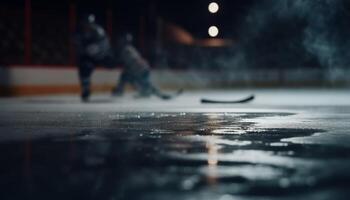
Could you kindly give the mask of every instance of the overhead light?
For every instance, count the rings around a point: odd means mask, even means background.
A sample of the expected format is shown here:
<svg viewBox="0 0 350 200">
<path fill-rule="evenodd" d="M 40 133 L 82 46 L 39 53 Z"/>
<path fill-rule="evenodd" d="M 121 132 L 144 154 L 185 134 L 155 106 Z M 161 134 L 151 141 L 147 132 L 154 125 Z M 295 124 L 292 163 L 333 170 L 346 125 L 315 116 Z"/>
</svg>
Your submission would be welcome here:
<svg viewBox="0 0 350 200">
<path fill-rule="evenodd" d="M 219 33 L 219 29 L 215 26 L 211 26 L 210 28 L 209 26 L 208 32 L 209 36 L 214 37 L 216 37 Z"/>
<path fill-rule="evenodd" d="M 217 13 L 219 9 L 219 5 L 215 2 L 213 2 L 209 4 L 208 8 L 209 12 L 213 13 Z"/>
</svg>

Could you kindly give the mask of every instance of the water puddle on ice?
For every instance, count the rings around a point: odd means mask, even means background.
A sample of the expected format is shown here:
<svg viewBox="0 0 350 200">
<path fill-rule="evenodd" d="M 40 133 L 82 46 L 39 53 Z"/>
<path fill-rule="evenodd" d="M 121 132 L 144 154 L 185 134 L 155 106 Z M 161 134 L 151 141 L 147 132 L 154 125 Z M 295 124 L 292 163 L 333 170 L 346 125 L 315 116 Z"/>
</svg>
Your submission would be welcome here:
<svg viewBox="0 0 350 200">
<path fill-rule="evenodd" d="M 185 199 L 226 199 L 295 198 L 318 199 L 328 195 L 340 200 L 345 195 L 349 195 L 350 177 L 348 170 L 350 166 L 350 149 L 343 147 L 302 144 L 281 141 L 288 138 L 309 136 L 323 130 L 312 129 L 270 128 L 260 129 L 255 119 L 274 116 L 288 119 L 288 113 L 241 113 L 237 114 L 207 113 L 127 113 L 112 114 L 108 113 L 105 118 L 100 118 L 101 123 L 98 127 L 78 129 L 68 136 L 59 136 L 44 138 L 33 141 L 28 146 L 28 141 L 4 144 L 0 148 L 2 163 L 8 163 L 0 167 L 3 181 L 15 183 L 17 192 L 13 199 L 20 198 L 28 194 L 38 198 L 51 197 L 61 199 L 70 195 L 80 199 Z M 3 187 L 10 190 L 10 184 Z M 5 166 L 15 166 L 10 168 Z"/>
</svg>

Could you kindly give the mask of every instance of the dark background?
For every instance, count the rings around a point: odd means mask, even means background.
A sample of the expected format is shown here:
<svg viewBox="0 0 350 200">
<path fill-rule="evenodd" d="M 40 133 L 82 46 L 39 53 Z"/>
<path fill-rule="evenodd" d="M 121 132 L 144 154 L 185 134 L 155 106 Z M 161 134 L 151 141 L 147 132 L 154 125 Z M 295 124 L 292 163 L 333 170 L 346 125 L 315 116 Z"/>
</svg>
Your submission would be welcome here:
<svg viewBox="0 0 350 200">
<path fill-rule="evenodd" d="M 210 14 L 207 8 L 210 1 L 205 0 L 177 1 L 147 0 L 101 0 L 97 1 L 87 0 L 65 0 L 57 1 L 31 0 L 31 56 L 29 60 L 25 56 L 25 0 L 2 0 L 0 4 L 0 36 L 0 61 L 1 65 L 22 64 L 31 65 L 35 64 L 50 65 L 75 65 L 74 47 L 72 47 L 72 36 L 81 16 L 91 13 L 96 14 L 98 23 L 105 27 L 111 38 L 113 44 L 121 32 L 130 31 L 135 37 L 135 44 L 146 58 L 151 62 L 154 67 L 165 68 L 231 69 L 244 68 L 345 68 L 349 66 L 348 52 L 350 48 L 349 37 L 350 17 L 349 13 L 350 3 L 345 0 L 318 0 L 312 1 L 274 0 L 218 0 L 220 7 L 218 14 Z M 219 38 L 233 41 L 232 45 L 216 47 L 211 47 L 192 44 L 188 45 L 172 42 L 165 42 L 159 34 L 159 22 L 160 18 L 163 24 L 169 23 L 174 24 L 186 31 L 198 40 L 209 38 L 207 31 L 209 26 L 214 25 L 218 26 L 220 30 Z"/>
</svg>

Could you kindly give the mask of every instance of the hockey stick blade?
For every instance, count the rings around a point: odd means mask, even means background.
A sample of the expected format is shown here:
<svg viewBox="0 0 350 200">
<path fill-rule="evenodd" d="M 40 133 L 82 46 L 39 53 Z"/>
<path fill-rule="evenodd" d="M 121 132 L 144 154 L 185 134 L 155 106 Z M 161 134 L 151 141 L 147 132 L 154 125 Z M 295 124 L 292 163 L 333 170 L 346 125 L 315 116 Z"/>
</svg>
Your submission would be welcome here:
<svg viewBox="0 0 350 200">
<path fill-rule="evenodd" d="M 206 104 L 234 104 L 247 103 L 255 99 L 255 97 L 256 96 L 252 95 L 247 97 L 246 98 L 232 101 L 216 100 L 205 99 L 201 99 L 201 103 Z"/>
<path fill-rule="evenodd" d="M 159 97 L 164 100 L 170 100 L 179 96 L 183 93 L 183 91 L 185 90 L 181 89 L 179 90 L 175 93 L 171 95 L 169 94 L 160 94 Z"/>
</svg>

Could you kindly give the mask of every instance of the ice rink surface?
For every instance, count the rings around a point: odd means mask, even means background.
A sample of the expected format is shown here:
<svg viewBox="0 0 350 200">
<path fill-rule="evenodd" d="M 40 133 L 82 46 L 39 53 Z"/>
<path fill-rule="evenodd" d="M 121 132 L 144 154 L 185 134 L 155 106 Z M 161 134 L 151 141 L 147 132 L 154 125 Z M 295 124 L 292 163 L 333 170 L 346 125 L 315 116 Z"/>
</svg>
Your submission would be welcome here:
<svg viewBox="0 0 350 200">
<path fill-rule="evenodd" d="M 61 96 L 6 98 L 0 99 L 0 150 L 1 167 L 0 193 L 7 199 L 148 199 L 152 200 L 165 199 L 217 199 L 221 200 L 242 199 L 349 199 L 350 176 L 348 172 L 350 168 L 350 90 L 302 89 L 251 89 L 253 90 L 187 91 L 179 98 L 169 101 L 163 101 L 153 97 L 149 99 L 135 99 L 131 93 L 121 98 L 112 98 L 107 94 L 95 94 L 90 103 L 82 104 L 77 96 Z M 256 98 L 253 102 L 246 104 L 222 105 L 206 105 L 200 104 L 201 97 L 228 100 L 241 98 L 255 93 Z"/>
</svg>

